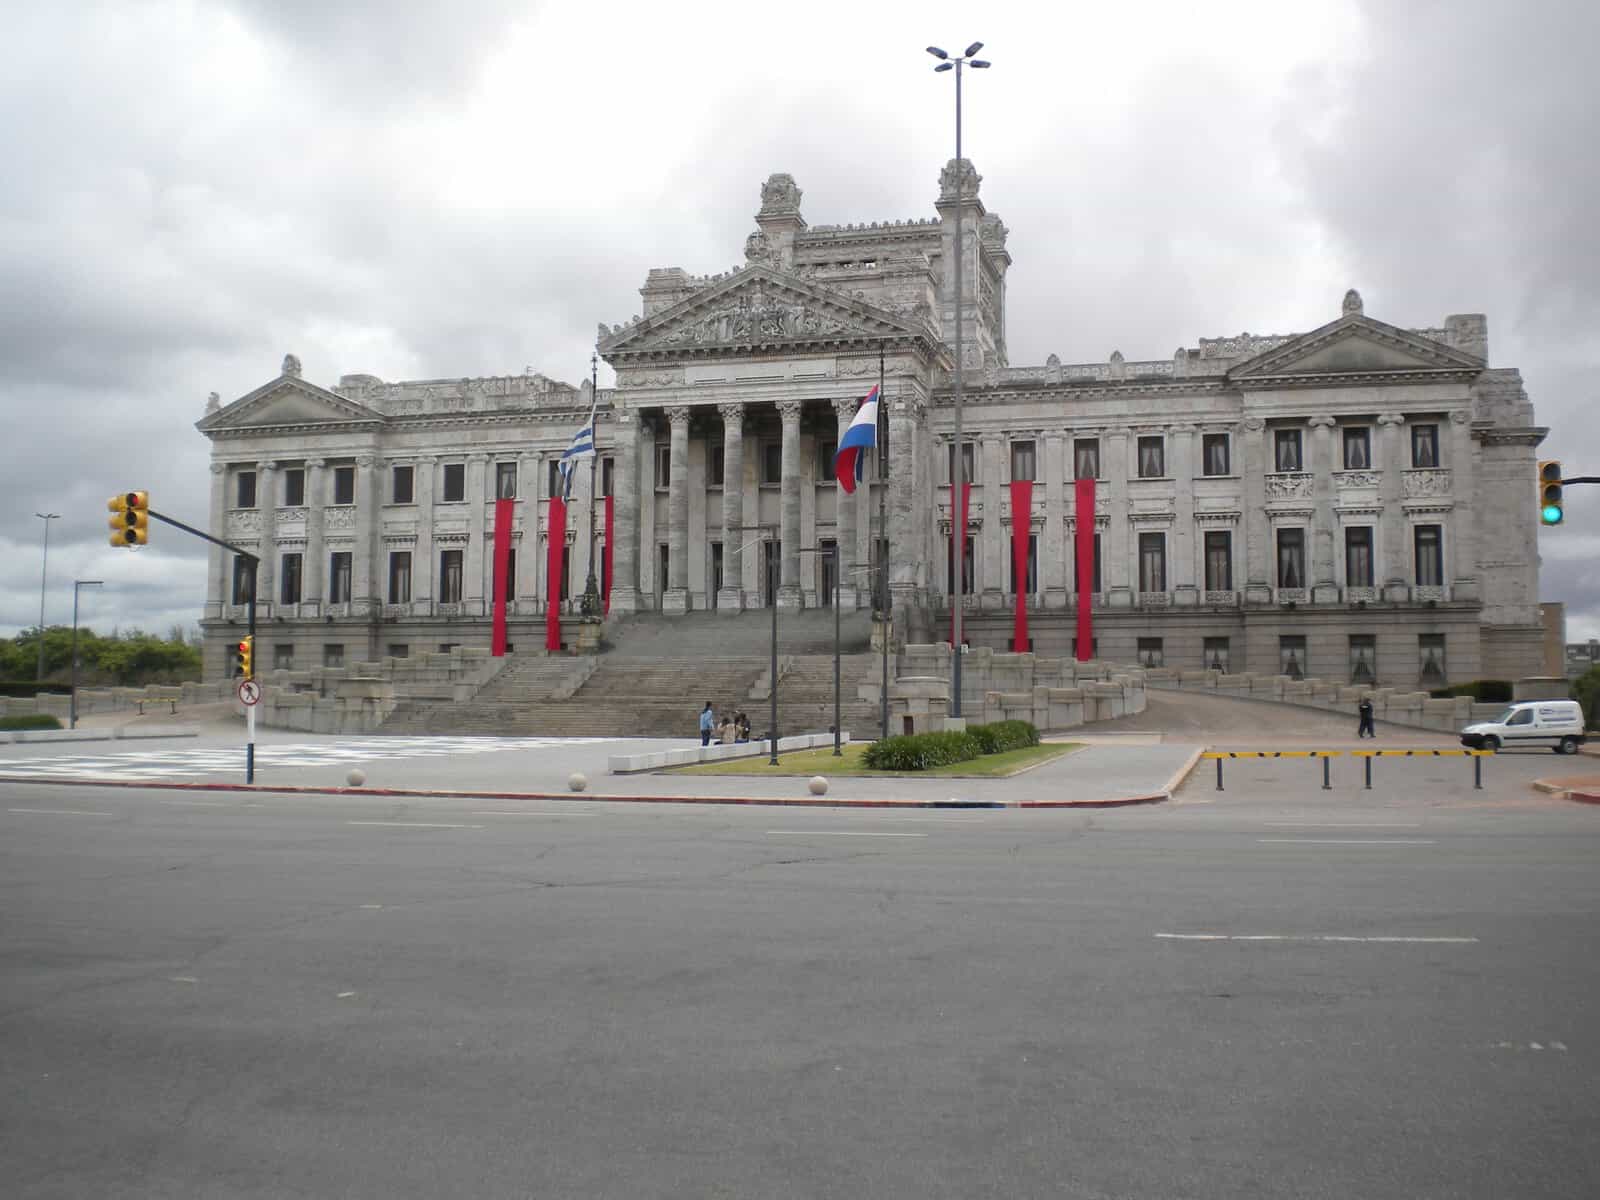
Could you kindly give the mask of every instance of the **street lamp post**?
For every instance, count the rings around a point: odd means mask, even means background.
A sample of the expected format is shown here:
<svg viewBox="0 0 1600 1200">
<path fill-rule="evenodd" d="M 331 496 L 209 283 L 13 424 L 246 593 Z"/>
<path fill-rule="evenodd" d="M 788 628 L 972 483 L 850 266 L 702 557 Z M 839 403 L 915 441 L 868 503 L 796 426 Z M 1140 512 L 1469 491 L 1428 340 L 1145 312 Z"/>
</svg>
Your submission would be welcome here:
<svg viewBox="0 0 1600 1200">
<path fill-rule="evenodd" d="M 953 256 L 955 260 L 953 277 L 955 318 L 954 339 L 954 465 L 952 471 L 952 523 L 951 548 L 953 568 L 952 611 L 952 659 L 953 667 L 951 715 L 961 717 L 962 612 L 965 531 L 959 518 L 961 488 L 965 481 L 963 445 L 963 321 L 964 305 L 963 280 L 963 204 L 965 191 L 962 152 L 962 68 L 987 69 L 991 63 L 973 58 L 982 48 L 982 42 L 974 42 L 955 58 L 939 47 L 929 46 L 926 52 L 940 60 L 935 72 L 955 71 L 956 112 L 955 139 L 957 217 L 954 234 Z"/>
<path fill-rule="evenodd" d="M 38 653 L 36 669 L 36 682 L 42 682 L 44 667 L 44 655 L 45 613 L 48 553 L 50 521 L 61 518 L 59 513 L 48 512 L 33 514 L 44 521 L 44 545 L 41 569 L 41 596 L 38 638 Z"/>
<path fill-rule="evenodd" d="M 580 607 L 582 615 L 593 618 L 602 616 L 604 605 L 596 573 L 596 543 L 595 520 L 598 495 L 597 484 L 598 452 L 594 445 L 595 421 L 592 408 L 590 433 L 591 447 L 595 452 L 590 456 L 591 465 L 588 543 L 588 572 Z M 591 354 L 591 396 L 593 404 L 597 408 L 597 354 Z"/>
<path fill-rule="evenodd" d="M 71 687 L 69 701 L 69 729 L 75 729 L 77 713 L 76 692 L 79 666 L 77 644 L 77 638 L 80 589 L 84 587 L 96 587 L 103 586 L 103 580 L 75 580 L 74 585 L 73 616 L 71 650 Z"/>
<path fill-rule="evenodd" d="M 816 553 L 820 556 L 825 556 L 831 561 L 833 574 L 832 601 L 835 617 L 833 664 L 834 686 L 833 757 L 842 757 L 841 645 L 840 586 L 843 568 L 839 542 L 836 537 L 831 545 L 800 549 L 800 554 Z"/>
</svg>

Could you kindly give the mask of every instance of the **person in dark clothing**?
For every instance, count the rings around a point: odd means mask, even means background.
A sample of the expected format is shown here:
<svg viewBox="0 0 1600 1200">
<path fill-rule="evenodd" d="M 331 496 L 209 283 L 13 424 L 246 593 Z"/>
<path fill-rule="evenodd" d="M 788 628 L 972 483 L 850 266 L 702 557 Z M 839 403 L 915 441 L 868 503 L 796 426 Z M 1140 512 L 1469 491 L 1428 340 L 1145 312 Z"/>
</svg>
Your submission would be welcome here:
<svg viewBox="0 0 1600 1200">
<path fill-rule="evenodd" d="M 1370 697 L 1363 697 L 1358 705 L 1359 722 L 1358 729 L 1358 737 L 1376 737 L 1374 723 L 1374 707 Z"/>
<path fill-rule="evenodd" d="M 707 701 L 699 717 L 699 727 L 702 747 L 709 745 L 713 726 L 714 718 L 712 702 Z"/>
</svg>

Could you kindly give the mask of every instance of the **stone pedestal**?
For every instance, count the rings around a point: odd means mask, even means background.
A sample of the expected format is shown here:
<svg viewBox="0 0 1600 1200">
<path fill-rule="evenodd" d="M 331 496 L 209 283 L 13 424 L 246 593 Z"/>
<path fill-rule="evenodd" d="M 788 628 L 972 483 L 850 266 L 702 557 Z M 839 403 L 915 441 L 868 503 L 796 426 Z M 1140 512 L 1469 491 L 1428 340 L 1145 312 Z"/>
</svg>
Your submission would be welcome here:
<svg viewBox="0 0 1600 1200">
<path fill-rule="evenodd" d="M 687 588 L 668 588 L 663 592 L 661 611 L 665 614 L 675 615 L 687 613 L 690 609 L 689 592 Z"/>
<path fill-rule="evenodd" d="M 716 604 L 718 611 L 730 614 L 736 614 L 742 611 L 744 607 L 743 595 L 742 590 L 736 587 L 724 587 L 717 592 Z"/>
<path fill-rule="evenodd" d="M 777 607 L 781 610 L 799 610 L 803 608 L 803 599 L 801 590 L 798 585 L 781 585 L 777 594 Z"/>
<path fill-rule="evenodd" d="M 580 655 L 593 655 L 599 652 L 603 623 L 599 620 L 583 620 L 577 625 L 573 646 L 573 653 Z"/>
</svg>

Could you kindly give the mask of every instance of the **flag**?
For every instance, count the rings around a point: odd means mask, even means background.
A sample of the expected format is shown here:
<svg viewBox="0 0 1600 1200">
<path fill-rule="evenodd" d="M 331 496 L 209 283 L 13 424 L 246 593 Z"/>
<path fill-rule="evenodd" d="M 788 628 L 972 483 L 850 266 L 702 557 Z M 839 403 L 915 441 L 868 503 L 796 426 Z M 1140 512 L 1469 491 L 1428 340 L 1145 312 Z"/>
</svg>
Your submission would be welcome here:
<svg viewBox="0 0 1600 1200">
<path fill-rule="evenodd" d="M 570 497 L 573 475 L 580 460 L 595 457 L 595 410 L 597 406 L 597 394 L 588 422 L 574 436 L 571 442 L 559 461 L 559 468 L 563 482 L 563 498 Z"/>
<path fill-rule="evenodd" d="M 877 445 L 877 434 L 879 399 L 879 388 L 875 386 L 864 399 L 839 444 L 834 463 L 836 480 L 846 493 L 853 493 L 857 482 L 863 477 L 864 463 L 862 451 Z"/>
</svg>

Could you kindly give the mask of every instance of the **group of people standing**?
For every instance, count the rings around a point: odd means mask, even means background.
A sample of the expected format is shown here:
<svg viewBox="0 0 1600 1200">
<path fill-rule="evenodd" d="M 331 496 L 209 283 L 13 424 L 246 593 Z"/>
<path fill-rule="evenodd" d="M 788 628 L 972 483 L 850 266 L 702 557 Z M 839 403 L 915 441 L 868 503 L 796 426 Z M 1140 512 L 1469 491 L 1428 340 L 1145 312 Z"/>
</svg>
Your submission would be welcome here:
<svg viewBox="0 0 1600 1200">
<path fill-rule="evenodd" d="M 702 746 L 710 745 L 714 737 L 721 744 L 749 741 L 751 732 L 750 721 L 744 712 L 716 714 L 712 702 L 707 701 L 699 716 L 699 728 Z"/>
</svg>

